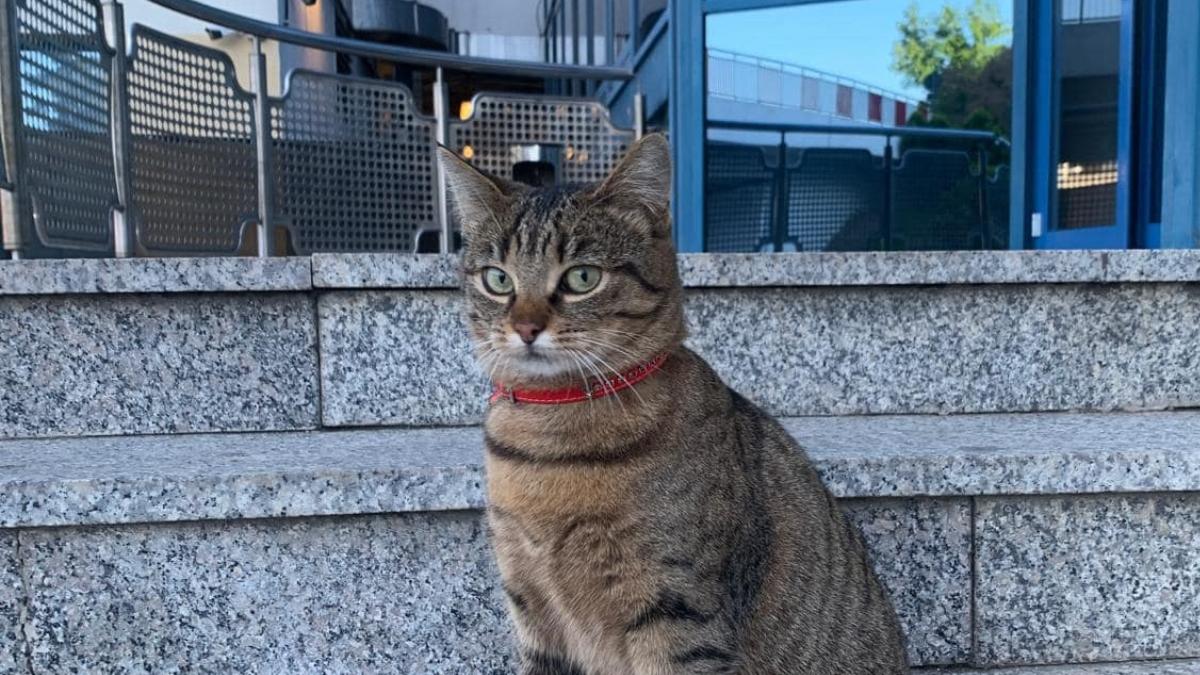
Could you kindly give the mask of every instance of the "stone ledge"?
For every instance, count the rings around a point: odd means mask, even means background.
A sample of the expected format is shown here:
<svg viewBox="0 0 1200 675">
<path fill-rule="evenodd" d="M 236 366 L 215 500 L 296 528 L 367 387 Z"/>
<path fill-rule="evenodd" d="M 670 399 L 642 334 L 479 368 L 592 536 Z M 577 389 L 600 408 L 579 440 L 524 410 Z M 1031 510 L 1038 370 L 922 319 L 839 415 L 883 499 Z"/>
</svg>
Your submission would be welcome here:
<svg viewBox="0 0 1200 675">
<path fill-rule="evenodd" d="M 685 286 L 693 288 L 936 285 L 971 284 L 1200 282 L 1200 250 L 1140 251 L 978 251 L 770 254 L 681 254 L 680 267 Z M 452 289 L 459 285 L 456 255 L 397 254 L 317 254 L 310 257 L 279 258 L 219 257 L 0 261 L 0 295 L 103 294 L 201 292 L 302 291 L 318 288 L 341 289 L 373 288 Z"/>
<path fill-rule="evenodd" d="M 913 675 L 1200 675 L 1200 660 L 1190 659 L 1177 660 L 1145 661 L 1113 663 L 1075 664 L 1051 666 L 1029 666 L 997 669 L 921 668 L 913 670 Z"/>
<path fill-rule="evenodd" d="M 268 291 L 305 291 L 312 288 L 310 261 L 304 258 L 203 257 L 192 258 L 79 259 L 0 261 L 0 295 L 115 294 L 142 293 L 231 292 Z"/>
<path fill-rule="evenodd" d="M 0 441 L 0 528 L 475 509 L 483 506 L 481 441 L 477 427 L 110 437 Z M 1200 412 L 1076 414 L 1069 413 L 935 416 L 819 417 L 785 419 L 784 426 L 805 444 L 833 492 L 843 498 L 1028 494 L 1200 491 Z"/>
<path fill-rule="evenodd" d="M 1190 250 L 1131 251 L 992 251 L 766 254 L 682 254 L 678 260 L 685 287 L 867 286 L 975 284 L 1187 282 L 1200 281 L 1200 251 Z M 313 283 L 316 288 L 346 289 L 365 288 L 454 288 L 459 285 L 456 256 L 404 254 L 317 254 L 313 256 Z"/>
</svg>

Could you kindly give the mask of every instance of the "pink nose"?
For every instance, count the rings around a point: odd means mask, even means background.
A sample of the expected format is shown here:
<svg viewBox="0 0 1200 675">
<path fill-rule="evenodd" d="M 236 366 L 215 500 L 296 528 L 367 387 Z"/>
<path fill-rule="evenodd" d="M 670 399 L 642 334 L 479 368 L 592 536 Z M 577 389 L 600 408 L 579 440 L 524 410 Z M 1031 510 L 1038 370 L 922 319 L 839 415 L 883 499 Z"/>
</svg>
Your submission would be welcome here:
<svg viewBox="0 0 1200 675">
<path fill-rule="evenodd" d="M 513 328 L 520 336 L 523 341 L 527 344 L 532 344 L 544 328 L 543 324 L 525 321 L 520 321 L 513 324 Z"/>
</svg>

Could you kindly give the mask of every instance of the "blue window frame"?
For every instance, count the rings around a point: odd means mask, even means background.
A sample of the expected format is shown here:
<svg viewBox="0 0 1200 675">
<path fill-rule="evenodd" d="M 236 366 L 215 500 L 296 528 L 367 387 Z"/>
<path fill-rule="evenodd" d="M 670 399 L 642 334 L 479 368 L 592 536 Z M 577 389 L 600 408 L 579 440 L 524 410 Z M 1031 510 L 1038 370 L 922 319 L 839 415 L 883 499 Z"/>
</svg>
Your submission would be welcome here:
<svg viewBox="0 0 1200 675">
<path fill-rule="evenodd" d="M 1115 61 L 1106 104 L 1114 121 L 1111 127 L 1111 157 L 1115 180 L 1107 183 L 1111 192 L 1104 218 L 1076 216 L 1064 222 L 1064 212 L 1076 207 L 1063 202 L 1058 171 L 1079 167 L 1069 156 L 1080 138 L 1063 138 L 1063 66 L 1063 18 L 1081 18 L 1085 7 L 1111 4 L 1075 1 L 1077 12 L 1060 0 L 1014 0 L 1014 60 L 1011 248 L 1120 248 L 1200 245 L 1200 199 L 1190 187 L 1200 181 L 1200 126 L 1193 121 L 1200 101 L 1195 73 L 1200 67 L 1200 3 L 1193 0 L 1111 0 L 1120 7 L 1115 23 Z M 670 0 L 672 42 L 671 127 L 676 164 L 675 205 L 677 235 L 681 250 L 703 249 L 704 140 L 704 14 L 833 0 Z M 1067 129 L 1071 127 L 1079 110 L 1067 110 Z M 1042 231 L 1032 232 L 1036 215 Z M 1170 110 L 1172 100 L 1180 110 Z"/>
<path fill-rule="evenodd" d="M 1028 219 L 1017 226 L 1033 230 L 1029 243 L 1039 249 L 1073 248 L 1116 249 L 1159 246 L 1161 241 L 1163 94 L 1165 90 L 1165 41 L 1167 0 L 1120 0 L 1119 16 L 1087 17 L 1084 8 L 1096 6 L 1080 3 L 1075 15 L 1067 14 L 1074 0 L 1027 0 L 1030 55 L 1027 81 L 1031 127 L 1025 145 L 1029 160 L 1027 175 Z M 1093 165 L 1073 162 L 1073 146 L 1089 140 L 1091 146 L 1104 145 L 1103 134 L 1079 134 L 1076 126 L 1087 127 L 1089 111 L 1078 100 L 1089 78 L 1070 71 L 1072 61 L 1079 62 L 1081 54 L 1071 54 L 1070 31 L 1083 29 L 1100 36 L 1107 31 L 1113 53 L 1099 53 L 1094 49 L 1086 53 L 1092 63 L 1113 58 L 1112 75 L 1108 80 L 1110 97 L 1091 113 L 1111 123 L 1113 173 L 1106 174 L 1092 156 Z M 1105 103 L 1116 116 L 1105 116 Z M 1073 173 L 1085 180 L 1072 182 Z M 1089 211 L 1089 190 L 1093 195 Z"/>
<path fill-rule="evenodd" d="M 1071 0 L 1035 1 L 1029 20 L 1036 22 L 1033 65 L 1037 96 L 1029 102 L 1035 107 L 1032 173 L 1033 245 L 1037 248 L 1125 249 L 1130 246 L 1129 192 L 1133 79 L 1133 0 L 1121 0 L 1118 16 L 1086 16 L 1084 2 L 1076 8 Z"/>
</svg>

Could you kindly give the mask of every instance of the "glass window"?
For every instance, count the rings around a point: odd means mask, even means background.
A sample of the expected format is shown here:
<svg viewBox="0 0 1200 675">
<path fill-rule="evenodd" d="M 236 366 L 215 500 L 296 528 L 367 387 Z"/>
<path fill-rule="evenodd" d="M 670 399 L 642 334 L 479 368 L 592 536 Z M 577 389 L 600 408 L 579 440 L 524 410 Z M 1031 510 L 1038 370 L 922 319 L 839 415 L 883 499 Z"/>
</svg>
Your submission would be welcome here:
<svg viewBox="0 0 1200 675">
<path fill-rule="evenodd" d="M 1012 0 L 922 0 L 906 3 L 890 0 L 830 0 L 754 11 L 709 15 L 706 28 L 708 59 L 705 244 L 709 251 L 795 250 L 812 251 L 972 249 L 1008 246 L 1009 163 L 1012 108 Z"/>
<path fill-rule="evenodd" d="M 1121 0 L 1061 0 L 1058 39 L 1056 78 L 1058 109 L 1055 122 L 1057 143 L 1056 173 L 1057 203 L 1057 229 L 1075 229 L 1116 224 L 1118 168 L 1118 125 L 1119 121 Z"/>
</svg>

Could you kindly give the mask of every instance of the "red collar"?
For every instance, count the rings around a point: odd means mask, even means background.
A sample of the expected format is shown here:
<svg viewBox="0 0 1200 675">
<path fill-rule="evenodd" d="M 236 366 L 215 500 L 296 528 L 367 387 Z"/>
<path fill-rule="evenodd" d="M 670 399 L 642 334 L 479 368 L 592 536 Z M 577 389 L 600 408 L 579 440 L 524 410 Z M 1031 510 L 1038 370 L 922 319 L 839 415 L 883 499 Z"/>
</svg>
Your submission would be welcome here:
<svg viewBox="0 0 1200 675">
<path fill-rule="evenodd" d="M 510 389 L 501 384 L 496 383 L 488 403 L 493 403 L 502 399 L 507 399 L 514 403 L 549 404 L 572 403 L 601 398 L 632 387 L 660 370 L 669 355 L 664 352 L 650 361 L 637 366 L 619 375 L 597 382 L 589 387 L 571 387 L 559 389 L 539 390 L 528 390 Z"/>
</svg>

